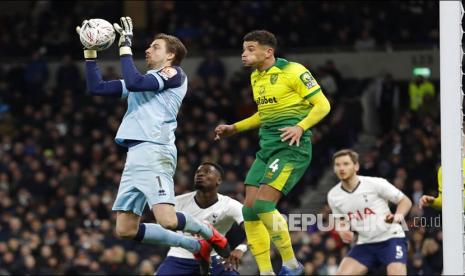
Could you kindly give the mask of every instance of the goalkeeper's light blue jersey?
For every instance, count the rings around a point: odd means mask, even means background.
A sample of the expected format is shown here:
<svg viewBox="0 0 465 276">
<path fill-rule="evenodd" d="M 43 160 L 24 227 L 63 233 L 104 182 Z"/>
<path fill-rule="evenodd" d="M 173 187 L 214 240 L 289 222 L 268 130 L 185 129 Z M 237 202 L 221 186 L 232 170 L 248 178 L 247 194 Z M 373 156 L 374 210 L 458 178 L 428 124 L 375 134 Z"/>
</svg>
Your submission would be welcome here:
<svg viewBox="0 0 465 276">
<path fill-rule="evenodd" d="M 180 67 L 166 67 L 159 70 L 149 70 L 146 74 L 152 74 L 157 80 L 159 84 L 159 89 L 155 91 L 132 92 L 127 89 L 125 82 L 121 79 L 123 88 L 122 97 L 127 97 L 128 107 L 116 135 L 115 140 L 119 145 L 126 146 L 125 140 L 133 140 L 146 141 L 164 145 L 174 145 L 175 141 L 175 130 L 177 126 L 177 115 L 183 99 L 187 91 L 187 77 Z M 164 88 L 171 79 L 176 79 L 179 84 L 172 88 Z"/>
</svg>

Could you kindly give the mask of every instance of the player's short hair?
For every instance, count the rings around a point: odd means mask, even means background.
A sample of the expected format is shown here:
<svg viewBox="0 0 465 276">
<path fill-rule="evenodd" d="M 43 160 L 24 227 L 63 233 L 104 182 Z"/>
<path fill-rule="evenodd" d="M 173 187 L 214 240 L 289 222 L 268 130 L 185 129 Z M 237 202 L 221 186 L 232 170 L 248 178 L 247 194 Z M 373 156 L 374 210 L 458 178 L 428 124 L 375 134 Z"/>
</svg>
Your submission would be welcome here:
<svg viewBox="0 0 465 276">
<path fill-rule="evenodd" d="M 244 36 L 243 41 L 254 41 L 259 43 L 259 44 L 268 46 L 274 49 L 275 51 L 277 48 L 277 40 L 274 34 L 268 31 L 264 30 L 255 30 L 248 33 Z"/>
<path fill-rule="evenodd" d="M 224 177 L 224 171 L 222 167 L 218 164 L 213 162 L 204 162 L 200 165 L 208 165 L 213 166 L 219 173 L 222 180 Z"/>
<path fill-rule="evenodd" d="M 175 54 L 174 55 L 174 57 L 172 61 L 172 65 L 179 66 L 185 57 L 187 53 L 187 50 L 183 43 L 180 40 L 180 39 L 174 36 L 163 33 L 159 34 L 155 35 L 154 40 L 159 39 L 160 39 L 164 40 L 166 44 L 167 52 Z"/>
<path fill-rule="evenodd" d="M 349 156 L 352 161 L 356 164 L 359 162 L 359 154 L 353 150 L 349 149 L 342 149 L 333 154 L 332 159 L 333 165 L 335 160 L 335 159 L 341 156 Z"/>
</svg>

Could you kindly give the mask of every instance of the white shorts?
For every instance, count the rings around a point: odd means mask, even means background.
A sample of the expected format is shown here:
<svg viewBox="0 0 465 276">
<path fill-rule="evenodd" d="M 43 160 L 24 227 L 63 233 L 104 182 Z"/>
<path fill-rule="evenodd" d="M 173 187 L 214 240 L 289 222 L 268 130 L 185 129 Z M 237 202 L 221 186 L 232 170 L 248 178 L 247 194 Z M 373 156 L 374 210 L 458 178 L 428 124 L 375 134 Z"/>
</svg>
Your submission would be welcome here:
<svg viewBox="0 0 465 276">
<path fill-rule="evenodd" d="M 161 145 L 148 142 L 144 142 L 128 148 L 126 161 L 118 191 L 112 210 L 115 211 L 129 211 L 141 216 L 145 206 L 148 202 L 150 209 L 155 204 L 163 203 L 174 204 L 175 201 L 173 177 L 176 169 L 177 155 L 176 147 L 169 145 Z"/>
</svg>

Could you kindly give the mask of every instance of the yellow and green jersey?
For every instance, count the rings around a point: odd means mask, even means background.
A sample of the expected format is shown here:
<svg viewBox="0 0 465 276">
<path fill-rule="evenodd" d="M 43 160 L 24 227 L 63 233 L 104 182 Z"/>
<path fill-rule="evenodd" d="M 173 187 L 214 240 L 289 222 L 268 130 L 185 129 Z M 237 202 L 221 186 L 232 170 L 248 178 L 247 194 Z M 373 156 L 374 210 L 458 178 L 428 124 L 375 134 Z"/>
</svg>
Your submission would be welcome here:
<svg viewBox="0 0 465 276">
<path fill-rule="evenodd" d="M 321 88 L 312 75 L 305 67 L 298 63 L 288 61 L 277 57 L 275 64 L 265 71 L 261 71 L 255 70 L 251 76 L 251 81 L 254 100 L 257 105 L 261 125 L 260 130 L 260 134 L 275 137 L 282 133 L 278 129 L 283 127 L 294 126 L 308 115 L 312 107 L 309 101 L 310 97 L 320 92 Z M 310 131 L 306 132 L 310 135 Z"/>
<path fill-rule="evenodd" d="M 438 176 L 438 195 L 431 205 L 433 208 L 440 209 L 442 208 L 442 166 L 441 166 L 438 171 L 437 178 Z M 462 162 L 462 167 L 464 182 L 464 187 L 465 185 L 465 159 L 463 159 Z M 465 195 L 465 189 L 464 191 L 464 197 Z"/>
</svg>

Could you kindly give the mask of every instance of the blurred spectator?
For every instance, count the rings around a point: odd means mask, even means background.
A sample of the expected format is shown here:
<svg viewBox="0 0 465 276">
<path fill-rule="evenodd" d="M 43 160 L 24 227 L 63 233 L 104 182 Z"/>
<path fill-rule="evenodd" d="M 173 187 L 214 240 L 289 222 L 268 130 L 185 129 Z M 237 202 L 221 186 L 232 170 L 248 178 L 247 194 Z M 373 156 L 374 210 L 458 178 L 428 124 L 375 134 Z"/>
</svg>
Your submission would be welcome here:
<svg viewBox="0 0 465 276">
<path fill-rule="evenodd" d="M 62 62 L 57 70 L 57 88 L 60 90 L 71 89 L 71 90 L 75 89 L 79 91 L 83 89 L 79 86 L 82 85 L 81 73 L 69 54 L 66 54 L 63 58 Z"/>
<path fill-rule="evenodd" d="M 430 266 L 433 271 L 434 274 L 441 274 L 442 272 L 442 260 L 443 256 L 442 251 L 442 247 L 438 244 L 436 240 L 432 238 L 428 238 L 424 240 L 423 246 L 421 250 L 421 253 L 424 257 L 425 262 Z"/>
<path fill-rule="evenodd" d="M 305 275 L 316 275 L 315 271 L 315 267 L 313 263 L 311 261 L 307 261 L 306 263 L 305 261 L 304 267 L 304 271 Z"/>
<path fill-rule="evenodd" d="M 420 109 L 425 102 L 431 101 L 435 96 L 435 88 L 432 82 L 431 82 L 421 75 L 417 75 L 414 80 L 409 83 L 409 90 L 408 90 L 410 102 L 410 110 L 416 112 Z"/>
<path fill-rule="evenodd" d="M 329 255 L 328 257 L 327 255 L 326 265 L 327 271 L 327 275 L 336 275 L 336 273 L 338 266 L 337 258 L 333 255 Z"/>
<path fill-rule="evenodd" d="M 412 193 L 410 198 L 411 198 L 414 205 L 417 206 L 418 204 L 420 199 L 424 192 L 423 189 L 423 184 L 421 180 L 417 179 L 413 181 Z"/>
<path fill-rule="evenodd" d="M 366 30 L 362 30 L 360 34 L 360 37 L 355 40 L 354 46 L 355 50 L 360 51 L 371 51 L 375 49 L 376 43 L 375 39 L 371 36 L 369 31 L 365 29 Z"/>
<path fill-rule="evenodd" d="M 154 275 L 155 270 L 152 264 L 149 260 L 143 260 L 140 265 L 139 268 L 137 275 Z"/>
<path fill-rule="evenodd" d="M 342 87 L 342 75 L 338 69 L 337 69 L 335 64 L 333 60 L 327 60 L 324 67 L 325 72 L 329 75 L 333 77 L 336 83 L 336 85 L 338 88 Z"/>
<path fill-rule="evenodd" d="M 31 93 L 30 97 L 36 96 L 38 92 L 41 93 L 44 86 L 48 80 L 49 75 L 48 66 L 43 56 L 43 50 L 37 50 L 33 52 L 30 62 L 26 65 L 25 69 L 24 76 L 25 83 Z"/>
<path fill-rule="evenodd" d="M 197 74 L 204 79 L 205 82 L 208 82 L 208 79 L 213 77 L 218 78 L 219 81 L 223 81 L 223 80 L 225 76 L 225 68 L 223 63 L 218 57 L 216 53 L 212 50 L 208 50 L 204 59 L 199 65 L 197 69 Z"/>
<path fill-rule="evenodd" d="M 433 274 L 427 263 L 425 263 L 421 254 L 415 254 L 412 263 L 408 266 L 407 273 L 409 275 L 431 275 Z"/>
<path fill-rule="evenodd" d="M 121 78 L 116 72 L 116 71 L 115 67 L 110 65 L 106 67 L 104 72 L 103 74 L 103 78 L 106 80 L 112 80 Z"/>
<path fill-rule="evenodd" d="M 326 95 L 327 95 L 331 98 L 335 98 L 338 92 L 338 87 L 335 79 L 332 75 L 328 74 L 328 73 L 324 67 L 320 67 L 317 71 L 317 76 L 316 74 L 319 83 Z"/>
<path fill-rule="evenodd" d="M 384 76 L 382 80 L 377 82 L 375 93 L 375 103 L 380 122 L 382 133 L 386 133 L 390 131 L 393 126 L 393 122 L 397 121 L 398 119 L 400 90 L 393 80 L 392 75 L 389 73 Z"/>
</svg>

